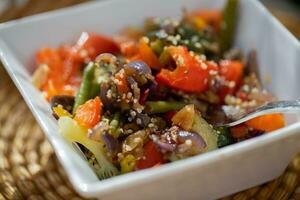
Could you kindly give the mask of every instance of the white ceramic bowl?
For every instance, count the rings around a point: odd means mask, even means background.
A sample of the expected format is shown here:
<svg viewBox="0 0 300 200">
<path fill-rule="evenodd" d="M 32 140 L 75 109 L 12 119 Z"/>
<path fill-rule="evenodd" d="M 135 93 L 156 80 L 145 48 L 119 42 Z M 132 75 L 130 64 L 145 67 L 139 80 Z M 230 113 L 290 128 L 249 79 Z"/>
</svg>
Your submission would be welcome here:
<svg viewBox="0 0 300 200">
<path fill-rule="evenodd" d="M 67 42 L 73 42 L 82 31 L 92 31 L 109 35 L 114 34 L 125 26 L 141 24 L 145 17 L 154 16 L 166 17 L 167 16 L 178 17 L 183 6 L 190 10 L 202 8 L 219 8 L 223 6 L 224 0 L 112 0 L 92 3 L 15 21 L 0 25 L 0 57 L 5 66 L 37 120 L 43 129 L 76 190 L 82 195 L 88 197 L 95 197 L 102 199 L 215 199 L 270 180 L 281 174 L 300 146 L 300 123 L 295 123 L 277 131 L 211 152 L 191 158 L 158 167 L 111 178 L 100 182 L 84 159 L 59 135 L 56 121 L 52 118 L 50 109 L 40 92 L 33 87 L 30 81 L 30 75 L 34 67 L 34 53 L 41 47 L 50 46 L 54 47 Z M 273 80 L 267 88 L 281 99 L 292 99 L 300 97 L 299 84 L 300 66 L 300 44 L 257 0 L 241 0 L 239 24 L 236 45 L 246 53 L 251 49 L 257 49 L 260 68 L 263 77 L 268 74 Z"/>
</svg>

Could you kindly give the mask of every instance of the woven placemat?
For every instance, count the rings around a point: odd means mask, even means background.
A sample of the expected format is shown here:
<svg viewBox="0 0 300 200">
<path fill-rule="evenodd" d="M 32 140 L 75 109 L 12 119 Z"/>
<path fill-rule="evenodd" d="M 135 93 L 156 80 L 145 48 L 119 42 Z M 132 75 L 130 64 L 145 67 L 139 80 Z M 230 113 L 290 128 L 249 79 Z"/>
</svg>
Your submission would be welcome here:
<svg viewBox="0 0 300 200">
<path fill-rule="evenodd" d="M 58 199 L 72 200 L 83 199 L 74 190 L 68 181 L 65 173 L 55 156 L 51 147 L 23 100 L 19 93 L 3 68 L 0 63 L 0 165 L 0 200 L 12 199 L 17 200 L 25 199 L 36 200 L 44 199 L 51 200 L 60 200 Z M 274 200 L 293 199 L 300 199 L 300 154 L 298 154 L 283 174 L 273 181 L 221 199 L 224 200 L 265 200 L 270 199 Z M 85 0 L 28 0 L 29 3 L 20 8 L 12 6 L 0 16 L 0 22 L 37 13 L 82 2 Z M 292 26 L 291 18 L 287 18 L 286 15 L 283 15 L 290 29 L 297 33 L 300 28 L 298 25 L 299 21 L 295 18 L 295 26 Z"/>
</svg>

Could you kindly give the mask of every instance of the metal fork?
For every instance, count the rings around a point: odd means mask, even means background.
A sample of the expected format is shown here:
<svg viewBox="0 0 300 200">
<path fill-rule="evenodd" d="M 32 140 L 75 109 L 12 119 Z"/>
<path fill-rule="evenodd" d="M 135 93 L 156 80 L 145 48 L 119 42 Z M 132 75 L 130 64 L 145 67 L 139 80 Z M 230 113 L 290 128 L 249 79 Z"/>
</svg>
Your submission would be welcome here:
<svg viewBox="0 0 300 200">
<path fill-rule="evenodd" d="M 232 110 L 234 110 L 234 107 L 225 107 L 224 111 L 228 116 L 232 121 L 224 123 L 218 123 L 214 125 L 217 126 L 221 126 L 230 127 L 235 126 L 254 118 L 260 116 L 267 114 L 278 113 L 295 113 L 300 112 L 300 100 L 292 100 L 290 101 L 281 101 L 271 102 L 255 108 L 254 109 L 250 109 L 243 112 L 239 112 L 233 113 L 232 114 Z M 227 113 L 231 112 L 230 114 Z"/>
</svg>

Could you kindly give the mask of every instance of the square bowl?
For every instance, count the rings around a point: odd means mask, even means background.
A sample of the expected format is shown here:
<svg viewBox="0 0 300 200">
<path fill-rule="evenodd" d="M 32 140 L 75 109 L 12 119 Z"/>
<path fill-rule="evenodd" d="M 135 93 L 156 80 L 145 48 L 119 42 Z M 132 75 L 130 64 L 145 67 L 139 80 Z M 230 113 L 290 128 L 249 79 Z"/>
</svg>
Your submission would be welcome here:
<svg viewBox="0 0 300 200">
<path fill-rule="evenodd" d="M 164 165 L 158 168 L 154 168 L 118 176 L 100 182 L 94 173 L 80 153 L 74 149 L 72 145 L 66 142 L 58 132 L 58 126 L 51 114 L 50 108 L 40 92 L 33 87 L 30 80 L 30 75 L 34 69 L 34 54 L 41 47 L 50 46 L 54 47 L 66 42 L 74 41 L 82 31 L 96 32 L 108 35 L 115 34 L 123 28 L 129 25 L 141 25 L 144 19 L 151 16 L 168 17 L 179 17 L 183 6 L 189 10 L 204 8 L 212 8 L 221 9 L 226 0 L 172 0 L 167 1 L 157 0 L 109 0 L 111 1 L 95 2 L 14 21 L 0 25 L 0 58 L 53 147 L 71 182 L 77 191 L 85 197 L 95 197 L 101 199 L 162 199 L 166 198 L 175 199 L 215 199 L 270 180 L 281 174 L 292 158 L 300 148 L 300 123 L 292 123 L 286 127 L 268 134 L 187 159 Z M 298 88 L 300 81 L 298 77 L 300 73 L 300 44 L 257 0 L 241 0 L 237 34 L 235 46 L 240 47 L 245 54 L 252 49 L 257 49 L 261 77 L 272 77 L 271 83 L 267 85 L 267 80 L 263 81 L 265 86 L 280 99 L 295 99 L 300 97 L 300 92 Z M 298 121 L 294 117 L 293 122 Z"/>
</svg>

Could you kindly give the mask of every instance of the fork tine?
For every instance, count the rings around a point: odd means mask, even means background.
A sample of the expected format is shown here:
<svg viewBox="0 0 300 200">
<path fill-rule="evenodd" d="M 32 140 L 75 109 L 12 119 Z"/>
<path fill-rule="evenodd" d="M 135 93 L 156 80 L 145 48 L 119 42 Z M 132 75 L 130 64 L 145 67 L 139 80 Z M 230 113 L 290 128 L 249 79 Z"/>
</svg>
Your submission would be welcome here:
<svg viewBox="0 0 300 200">
<path fill-rule="evenodd" d="M 230 127 L 238 125 L 244 122 L 254 118 L 260 116 L 268 114 L 277 113 L 295 113 L 300 112 L 300 100 L 291 100 L 289 101 L 283 101 L 271 102 L 256 108 L 246 113 L 236 120 L 229 123 L 223 124 L 217 124 L 218 127 L 223 126 Z"/>
</svg>

